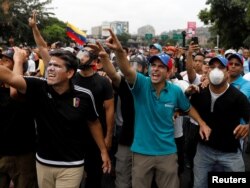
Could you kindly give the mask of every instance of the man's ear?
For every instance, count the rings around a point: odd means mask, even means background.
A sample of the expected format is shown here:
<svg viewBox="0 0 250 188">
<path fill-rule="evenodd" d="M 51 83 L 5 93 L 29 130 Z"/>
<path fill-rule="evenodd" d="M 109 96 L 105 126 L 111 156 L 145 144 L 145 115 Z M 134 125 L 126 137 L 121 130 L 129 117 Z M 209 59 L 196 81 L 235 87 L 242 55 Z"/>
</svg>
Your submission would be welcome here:
<svg viewBox="0 0 250 188">
<path fill-rule="evenodd" d="M 67 78 L 70 79 L 74 76 L 75 72 L 73 69 L 69 69 L 67 72 Z"/>
</svg>

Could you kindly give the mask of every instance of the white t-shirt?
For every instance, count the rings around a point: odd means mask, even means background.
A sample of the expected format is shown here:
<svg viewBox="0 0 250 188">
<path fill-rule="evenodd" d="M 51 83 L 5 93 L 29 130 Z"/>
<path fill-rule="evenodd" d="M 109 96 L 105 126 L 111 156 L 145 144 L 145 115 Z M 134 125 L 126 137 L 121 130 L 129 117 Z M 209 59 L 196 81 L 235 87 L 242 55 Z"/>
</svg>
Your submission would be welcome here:
<svg viewBox="0 0 250 188">
<path fill-rule="evenodd" d="M 201 83 L 201 79 L 202 75 L 196 73 L 196 77 L 194 81 L 192 82 L 194 83 L 190 83 L 188 77 L 187 73 L 183 75 L 183 80 L 187 81 L 189 84 L 199 85 Z M 190 118 L 190 122 L 194 124 L 198 125 L 198 124 L 194 119 Z"/>
<path fill-rule="evenodd" d="M 36 70 L 36 66 L 34 61 L 30 59 L 28 61 L 28 66 L 27 71 L 28 73 L 33 72 L 37 71 Z"/>
<path fill-rule="evenodd" d="M 183 136 L 183 116 L 179 116 L 175 119 L 174 126 L 174 134 L 175 138 L 179 138 L 179 137 Z M 177 78 L 175 79 L 171 79 L 171 82 L 176 85 L 180 87 L 181 88 L 184 93 L 185 91 L 189 86 L 189 83 L 187 81 L 183 80 L 178 80 Z"/>
</svg>

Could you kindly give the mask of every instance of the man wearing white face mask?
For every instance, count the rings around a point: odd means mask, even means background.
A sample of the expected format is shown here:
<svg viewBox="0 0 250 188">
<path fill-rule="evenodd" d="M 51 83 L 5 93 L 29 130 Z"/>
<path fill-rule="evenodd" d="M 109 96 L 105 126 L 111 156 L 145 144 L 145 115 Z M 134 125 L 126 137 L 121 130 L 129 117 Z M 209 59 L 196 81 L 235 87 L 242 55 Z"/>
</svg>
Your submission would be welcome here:
<svg viewBox="0 0 250 188">
<path fill-rule="evenodd" d="M 212 168 L 216 165 L 220 165 L 222 170 L 226 172 L 241 172 L 245 171 L 245 167 L 240 149 L 240 138 L 245 138 L 248 134 L 249 128 L 249 124 L 245 125 L 240 125 L 240 119 L 242 118 L 247 122 L 249 122 L 250 105 L 249 105 L 247 97 L 236 88 L 228 84 L 228 73 L 227 68 L 228 60 L 221 56 L 213 57 L 209 62 L 209 70 L 208 75 L 210 83 L 208 88 L 200 88 L 200 92 L 191 96 L 191 103 L 197 110 L 206 123 L 211 128 L 211 132 L 208 142 L 200 139 L 197 147 L 197 151 L 194 160 L 194 188 L 207 188 L 207 181 L 208 173 L 216 169 Z"/>
</svg>

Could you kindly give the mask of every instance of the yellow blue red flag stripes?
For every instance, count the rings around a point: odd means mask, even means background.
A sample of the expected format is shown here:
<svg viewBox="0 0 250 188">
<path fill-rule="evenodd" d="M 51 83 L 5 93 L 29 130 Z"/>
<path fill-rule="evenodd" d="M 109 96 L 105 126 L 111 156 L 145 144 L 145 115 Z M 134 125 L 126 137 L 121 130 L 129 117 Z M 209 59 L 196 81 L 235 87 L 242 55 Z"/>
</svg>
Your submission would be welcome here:
<svg viewBox="0 0 250 188">
<path fill-rule="evenodd" d="M 85 38 L 87 37 L 86 33 L 80 30 L 71 24 L 69 23 L 67 23 L 67 28 L 65 29 L 67 29 L 66 33 L 68 37 L 69 37 L 77 43 L 81 45 L 85 44 L 87 39 Z"/>
</svg>

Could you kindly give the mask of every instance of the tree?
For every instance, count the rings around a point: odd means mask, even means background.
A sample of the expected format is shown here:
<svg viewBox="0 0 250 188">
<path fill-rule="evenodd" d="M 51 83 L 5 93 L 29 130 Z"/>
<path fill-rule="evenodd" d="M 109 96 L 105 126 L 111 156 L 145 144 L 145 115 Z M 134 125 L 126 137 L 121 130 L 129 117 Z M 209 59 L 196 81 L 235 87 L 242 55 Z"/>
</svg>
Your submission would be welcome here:
<svg viewBox="0 0 250 188">
<path fill-rule="evenodd" d="M 58 41 L 65 43 L 70 43 L 71 39 L 69 39 L 66 35 L 66 23 L 63 22 L 57 19 L 57 18 L 50 17 L 44 21 L 45 28 L 41 28 L 41 32 L 43 36 L 48 43 L 52 43 Z"/>
<path fill-rule="evenodd" d="M 54 14 L 47 11 L 50 10 L 45 8 L 45 5 L 49 4 L 53 0 L 21 0 L 23 1 L 17 0 L 0 0 L 0 36 L 2 36 L 4 40 L 8 41 L 8 39 L 12 36 L 13 36 L 16 42 L 24 41 L 27 42 L 31 41 L 32 37 L 32 33 L 31 30 L 28 25 L 28 19 L 30 16 L 33 10 L 37 10 L 39 23 L 41 25 L 43 25 L 45 20 L 51 15 L 53 15 Z"/>
<path fill-rule="evenodd" d="M 211 33 L 211 37 L 216 44 L 216 35 L 220 35 L 220 46 L 228 48 L 232 47 L 237 48 L 243 45 L 243 41 L 247 38 L 250 31 L 250 9 L 249 11 L 250 4 L 249 0 L 207 0 L 206 5 L 210 5 L 210 9 L 205 9 L 201 10 L 198 16 L 205 24 L 212 24 L 210 29 Z"/>
</svg>

